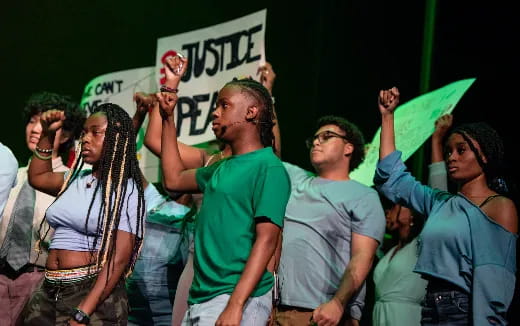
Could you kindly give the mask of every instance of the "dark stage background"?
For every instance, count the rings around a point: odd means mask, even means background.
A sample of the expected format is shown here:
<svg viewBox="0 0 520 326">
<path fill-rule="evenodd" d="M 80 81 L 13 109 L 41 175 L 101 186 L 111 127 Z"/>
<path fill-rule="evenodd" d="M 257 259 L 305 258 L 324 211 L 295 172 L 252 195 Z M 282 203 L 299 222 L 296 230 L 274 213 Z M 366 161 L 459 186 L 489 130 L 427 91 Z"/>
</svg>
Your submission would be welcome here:
<svg viewBox="0 0 520 326">
<path fill-rule="evenodd" d="M 154 65 L 157 38 L 184 32 L 227 21 L 267 7 L 266 54 L 278 77 L 274 88 L 283 141 L 283 159 L 311 169 L 303 140 L 313 132 L 315 119 L 326 114 L 342 115 L 358 124 L 369 142 L 380 124 L 376 101 L 379 89 L 398 86 L 402 96 L 402 103 L 420 94 L 421 64 L 425 5 L 423 1 L 343 1 L 321 0 L 308 5 L 278 1 L 90 1 L 27 1 L 5 3 L 0 13 L 1 85 L 4 100 L 0 133 L 0 140 L 14 151 L 21 165 L 25 165 L 30 154 L 25 146 L 21 107 L 31 92 L 44 90 L 71 95 L 79 101 L 84 87 L 92 78 L 109 72 Z M 435 89 L 456 80 L 473 77 L 478 78 L 454 110 L 455 123 L 485 120 L 498 130 L 505 141 L 509 175 L 518 185 L 520 157 L 516 156 L 518 123 L 512 116 L 517 114 L 517 81 L 519 70 L 516 48 L 520 32 L 516 10 L 491 1 L 480 6 L 468 1 L 438 1 L 431 71 L 430 89 Z M 429 145 L 424 147 L 425 161 L 429 160 Z M 512 325 L 520 324 L 518 316 L 513 316 Z M 519 308 L 517 295 L 512 308 Z"/>
</svg>

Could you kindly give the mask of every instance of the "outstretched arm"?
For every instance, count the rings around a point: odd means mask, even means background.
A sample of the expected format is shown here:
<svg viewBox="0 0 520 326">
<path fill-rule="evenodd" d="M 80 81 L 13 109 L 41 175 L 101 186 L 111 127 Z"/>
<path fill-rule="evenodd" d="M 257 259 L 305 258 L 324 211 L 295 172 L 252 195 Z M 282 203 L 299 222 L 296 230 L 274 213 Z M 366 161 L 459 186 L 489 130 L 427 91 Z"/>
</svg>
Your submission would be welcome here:
<svg viewBox="0 0 520 326">
<path fill-rule="evenodd" d="M 134 100 L 136 103 L 136 111 L 132 119 L 134 128 L 136 135 L 137 135 L 146 117 L 147 112 L 150 110 L 150 106 L 154 103 L 148 103 L 145 101 L 141 100 L 140 96 L 147 95 L 143 93 L 136 93 L 134 96 Z M 148 181 L 143 174 L 141 168 L 140 171 L 141 177 L 143 184 L 143 190 L 148 186 Z"/>
<path fill-rule="evenodd" d="M 259 67 L 257 71 L 257 75 L 260 74 L 260 81 L 264 87 L 268 90 L 273 100 L 273 107 L 274 121 L 275 125 L 273 127 L 274 140 L 275 152 L 276 155 L 281 158 L 281 137 L 279 125 L 279 121 L 276 113 L 274 99 L 272 91 L 276 77 L 276 75 L 270 63 L 266 61 L 265 65 Z"/>
<path fill-rule="evenodd" d="M 197 192 L 199 189 L 196 180 L 195 169 L 189 169 L 183 161 L 179 149 L 179 145 L 177 141 L 177 132 L 174 120 L 174 109 L 177 103 L 178 98 L 175 91 L 167 91 L 156 94 L 159 104 L 159 110 L 162 121 L 161 146 L 161 165 L 163 173 L 163 184 L 166 191 L 174 193 L 179 192 Z M 165 70 L 170 74 L 176 76 L 169 81 L 176 81 L 176 84 L 172 82 L 167 86 L 172 89 L 178 85 L 182 76 L 186 69 L 187 59 L 176 56 L 165 64 Z"/>
<path fill-rule="evenodd" d="M 55 110 L 49 110 L 41 114 L 40 120 L 42 127 L 42 135 L 36 148 L 33 158 L 30 163 L 28 172 L 29 182 L 31 186 L 38 190 L 53 196 L 56 196 L 60 191 L 64 181 L 64 172 L 53 172 L 52 165 L 52 150 L 57 131 L 62 128 L 65 115 L 63 111 Z M 47 153 L 50 149 L 51 152 Z"/>
<path fill-rule="evenodd" d="M 162 148 L 161 165 L 163 173 L 163 185 L 166 191 L 171 193 L 184 192 L 195 192 L 199 190 L 198 186 L 196 182 L 195 169 L 187 169 L 180 155 L 177 139 L 177 132 L 173 116 L 173 110 L 177 102 L 177 96 L 173 93 L 157 93 L 159 99 L 162 121 L 162 130 L 161 143 Z"/>
<path fill-rule="evenodd" d="M 378 102 L 378 107 L 381 114 L 382 119 L 380 139 L 380 153 L 379 158 L 382 159 L 396 150 L 395 144 L 394 121 L 394 112 L 399 102 L 399 93 L 398 88 L 394 87 L 387 90 L 381 90 L 379 95 Z"/>
<path fill-rule="evenodd" d="M 445 114 L 437 119 L 435 122 L 435 129 L 431 139 L 431 163 L 429 167 L 428 183 L 432 188 L 436 188 L 441 190 L 448 191 L 448 180 L 446 167 L 443 156 L 443 139 L 447 132 L 451 128 L 453 121 L 453 116 L 450 114 Z"/>
<path fill-rule="evenodd" d="M 152 109 L 149 116 L 149 121 L 145 137 L 145 146 L 152 152 L 160 158 L 162 155 L 162 147 L 161 143 L 162 127 L 162 119 L 160 113 L 159 102 L 156 103 Z M 190 146 L 178 141 L 177 143 L 182 160 L 187 168 L 196 168 L 203 167 L 208 160 L 209 156 L 204 150 Z"/>
<path fill-rule="evenodd" d="M 431 139 L 432 152 L 431 153 L 431 163 L 440 162 L 444 160 L 443 153 L 443 146 L 442 141 L 447 132 L 451 127 L 453 123 L 453 115 L 449 114 L 445 114 L 438 118 L 435 122 L 435 129 Z"/>
<path fill-rule="evenodd" d="M 155 94 L 142 94 L 138 93 L 133 98 L 137 101 L 142 101 L 150 104 L 150 110 L 149 121 L 145 137 L 145 146 L 152 152 L 159 157 L 161 157 L 162 149 L 161 141 L 162 129 L 162 119 L 160 114 L 159 103 Z M 204 166 L 210 156 L 203 150 L 198 148 L 186 145 L 181 142 L 177 142 L 180 154 L 186 168 L 198 168 Z M 166 79 L 165 86 L 171 89 L 177 90 L 182 75 L 180 71 L 176 73 L 181 65 L 185 72 L 187 61 L 178 57 L 174 57 L 166 59 L 165 68 Z"/>
</svg>

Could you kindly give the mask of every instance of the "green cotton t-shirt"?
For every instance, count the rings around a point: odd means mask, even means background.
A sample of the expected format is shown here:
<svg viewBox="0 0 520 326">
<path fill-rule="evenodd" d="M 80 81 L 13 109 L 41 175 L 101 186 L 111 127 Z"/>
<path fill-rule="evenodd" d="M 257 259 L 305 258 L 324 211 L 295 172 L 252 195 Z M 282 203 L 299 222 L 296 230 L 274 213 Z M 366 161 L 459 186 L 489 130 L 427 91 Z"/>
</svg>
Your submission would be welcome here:
<svg viewBox="0 0 520 326">
<path fill-rule="evenodd" d="M 290 194 L 290 179 L 279 158 L 273 152 L 271 146 L 245 154 L 232 156 L 207 167 L 198 169 L 196 173 L 196 178 L 199 188 L 204 194 L 202 205 L 196 220 L 195 233 L 194 274 L 188 302 L 192 304 L 205 302 L 216 296 L 226 293 L 232 293 L 244 269 L 255 240 L 256 230 L 255 218 L 265 217 L 282 229 L 285 210 Z M 267 293 L 273 285 L 273 275 L 266 270 L 250 296 L 256 297 Z"/>
</svg>

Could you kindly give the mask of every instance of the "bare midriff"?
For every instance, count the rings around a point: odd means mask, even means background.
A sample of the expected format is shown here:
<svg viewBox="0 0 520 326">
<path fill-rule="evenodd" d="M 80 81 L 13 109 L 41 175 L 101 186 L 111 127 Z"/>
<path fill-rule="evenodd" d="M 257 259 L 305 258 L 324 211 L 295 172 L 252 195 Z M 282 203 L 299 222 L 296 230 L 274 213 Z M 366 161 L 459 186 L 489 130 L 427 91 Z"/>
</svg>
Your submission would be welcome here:
<svg viewBox="0 0 520 326">
<path fill-rule="evenodd" d="M 51 249 L 49 252 L 46 264 L 46 268 L 51 270 L 62 269 L 69 269 L 95 264 L 96 262 L 97 252 L 83 251 L 77 251 L 62 249 Z"/>
</svg>

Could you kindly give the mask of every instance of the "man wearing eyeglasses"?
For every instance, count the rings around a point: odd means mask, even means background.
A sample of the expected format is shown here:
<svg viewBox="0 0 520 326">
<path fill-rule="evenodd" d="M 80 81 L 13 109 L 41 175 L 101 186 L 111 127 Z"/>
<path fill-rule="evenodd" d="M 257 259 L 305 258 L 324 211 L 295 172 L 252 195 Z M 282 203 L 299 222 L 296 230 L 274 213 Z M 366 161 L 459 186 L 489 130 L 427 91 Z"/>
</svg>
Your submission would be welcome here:
<svg viewBox="0 0 520 326">
<path fill-rule="evenodd" d="M 311 162 L 316 171 L 314 175 L 292 164 L 284 163 L 291 180 L 292 192 L 286 210 L 281 257 L 278 272 L 280 291 L 280 302 L 277 308 L 276 321 L 281 325 L 357 325 L 361 317 L 365 293 L 364 281 L 371 267 L 376 250 L 384 235 L 385 225 L 384 212 L 377 192 L 371 188 L 350 179 L 349 174 L 364 160 L 364 141 L 362 133 L 354 124 L 340 117 L 328 116 L 319 119 L 316 133 L 307 140 Z"/>
</svg>

